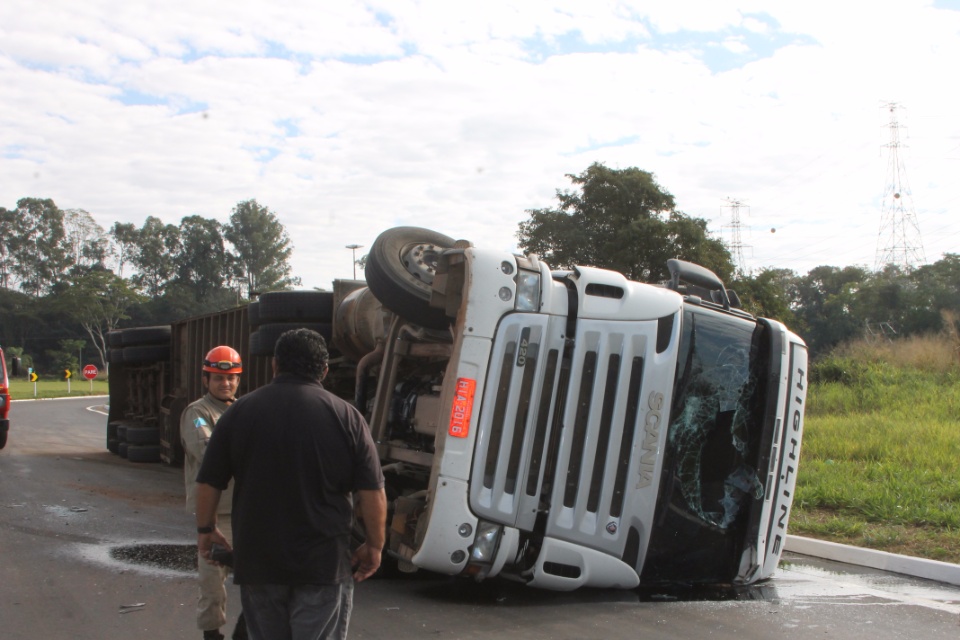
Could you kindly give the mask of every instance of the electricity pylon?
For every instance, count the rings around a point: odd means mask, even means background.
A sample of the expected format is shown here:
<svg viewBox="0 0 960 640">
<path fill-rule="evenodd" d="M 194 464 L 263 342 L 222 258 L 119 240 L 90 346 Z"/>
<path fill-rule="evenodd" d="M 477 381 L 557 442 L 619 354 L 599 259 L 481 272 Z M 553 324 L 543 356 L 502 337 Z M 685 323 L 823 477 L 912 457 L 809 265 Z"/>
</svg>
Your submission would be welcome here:
<svg viewBox="0 0 960 640">
<path fill-rule="evenodd" d="M 875 271 L 882 271 L 887 264 L 896 265 L 902 269 L 908 270 L 925 262 L 925 258 L 919 226 L 913 204 L 904 164 L 900 151 L 901 145 L 900 126 L 897 116 L 898 104 L 892 102 L 884 105 L 889 114 L 889 122 L 885 125 L 889 130 L 889 142 L 883 146 L 887 149 L 887 172 L 886 183 L 881 206 L 881 219 L 877 245 Z"/>
<path fill-rule="evenodd" d="M 741 234 L 740 208 L 744 206 L 741 200 L 730 198 L 726 198 L 727 205 L 731 210 L 731 221 L 729 225 L 722 225 L 722 229 L 730 229 L 731 240 L 728 246 L 737 275 L 742 276 L 746 274 L 746 266 L 743 254 L 743 249 L 751 247 L 742 243 Z"/>
</svg>

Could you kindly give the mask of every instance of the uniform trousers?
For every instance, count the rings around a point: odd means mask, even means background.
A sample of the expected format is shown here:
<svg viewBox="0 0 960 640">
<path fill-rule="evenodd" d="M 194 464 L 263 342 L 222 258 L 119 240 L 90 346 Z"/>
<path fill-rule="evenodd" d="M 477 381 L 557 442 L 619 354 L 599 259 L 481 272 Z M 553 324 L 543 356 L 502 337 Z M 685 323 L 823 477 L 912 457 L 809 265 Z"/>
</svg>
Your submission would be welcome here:
<svg viewBox="0 0 960 640">
<path fill-rule="evenodd" d="M 200 630 L 216 630 L 226 624 L 226 616 L 227 594 L 225 583 L 229 573 L 229 568 L 208 564 L 205 558 L 199 556 L 198 550 L 198 576 L 199 596 L 197 604 L 197 625 Z M 220 514 L 217 526 L 228 542 L 232 545 L 232 528 L 229 514 Z"/>
</svg>

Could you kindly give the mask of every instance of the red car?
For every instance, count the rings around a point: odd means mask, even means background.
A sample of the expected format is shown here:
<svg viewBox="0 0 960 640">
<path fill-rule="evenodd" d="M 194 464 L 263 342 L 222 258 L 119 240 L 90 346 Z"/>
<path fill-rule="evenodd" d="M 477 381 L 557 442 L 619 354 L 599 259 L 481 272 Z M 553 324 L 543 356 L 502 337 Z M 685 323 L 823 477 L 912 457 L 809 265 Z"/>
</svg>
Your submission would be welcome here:
<svg viewBox="0 0 960 640">
<path fill-rule="evenodd" d="M 6 365 L 2 349 L 0 347 L 0 449 L 3 449 L 6 444 L 9 427 L 9 422 L 8 417 L 10 402 L 9 389 Z"/>
</svg>

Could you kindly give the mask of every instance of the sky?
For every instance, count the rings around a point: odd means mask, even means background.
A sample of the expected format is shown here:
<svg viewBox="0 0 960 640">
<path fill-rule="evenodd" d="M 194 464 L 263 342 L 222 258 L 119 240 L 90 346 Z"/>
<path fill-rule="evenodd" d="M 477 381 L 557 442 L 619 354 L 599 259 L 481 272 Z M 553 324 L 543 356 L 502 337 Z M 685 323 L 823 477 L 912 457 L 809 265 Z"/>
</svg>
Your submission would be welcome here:
<svg viewBox="0 0 960 640">
<path fill-rule="evenodd" d="M 568 177 L 598 162 L 615 169 L 639 168 L 652 173 L 685 214 L 705 219 L 711 233 L 739 250 L 746 271 L 780 267 L 804 274 L 818 265 L 874 267 L 880 252 L 891 245 L 882 220 L 907 221 L 898 245 L 914 248 L 916 265 L 960 251 L 960 88 L 954 74 L 960 55 L 960 0 L 657 1 L 623 0 L 488 0 L 477 4 L 448 0 L 295 0 L 249 1 L 7 0 L 0 4 L 0 205 L 12 209 L 22 197 L 52 198 L 60 209 L 85 209 L 106 230 L 119 221 L 141 226 L 149 215 L 175 225 L 191 214 L 226 222 L 237 203 L 253 198 L 272 211 L 291 236 L 293 272 L 305 287 L 329 288 L 333 278 L 352 278 L 352 243 L 359 258 L 383 230 L 396 226 L 426 227 L 485 248 L 517 252 L 517 228 L 531 210 L 557 206 L 556 192 L 573 188 Z"/>
</svg>

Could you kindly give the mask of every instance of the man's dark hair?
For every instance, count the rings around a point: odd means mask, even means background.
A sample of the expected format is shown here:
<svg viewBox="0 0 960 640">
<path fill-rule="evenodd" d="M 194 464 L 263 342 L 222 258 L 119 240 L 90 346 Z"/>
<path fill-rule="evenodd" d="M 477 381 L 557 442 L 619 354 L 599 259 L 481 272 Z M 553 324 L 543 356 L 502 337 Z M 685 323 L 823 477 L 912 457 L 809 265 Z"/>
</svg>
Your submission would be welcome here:
<svg viewBox="0 0 960 640">
<path fill-rule="evenodd" d="M 282 373 L 287 373 L 314 380 L 322 380 L 328 363 L 328 351 L 324 338 L 318 332 L 305 328 L 288 330 L 282 334 L 277 341 L 274 352 L 278 371 Z"/>
</svg>

